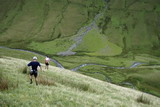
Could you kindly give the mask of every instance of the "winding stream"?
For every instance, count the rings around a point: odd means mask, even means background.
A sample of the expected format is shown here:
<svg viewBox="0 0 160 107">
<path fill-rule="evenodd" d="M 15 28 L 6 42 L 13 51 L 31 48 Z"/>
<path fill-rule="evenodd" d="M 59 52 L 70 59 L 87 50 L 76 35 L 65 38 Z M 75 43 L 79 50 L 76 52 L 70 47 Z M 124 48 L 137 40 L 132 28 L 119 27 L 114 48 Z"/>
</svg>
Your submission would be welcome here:
<svg viewBox="0 0 160 107">
<path fill-rule="evenodd" d="M 140 62 L 136 62 L 134 63 L 129 67 L 112 67 L 107 65 L 97 64 L 92 63 L 84 64 L 78 66 L 70 70 L 75 71 L 79 72 L 78 71 L 79 69 L 83 67 L 93 65 L 97 65 L 102 67 L 106 67 L 114 69 L 129 69 L 134 68 L 142 64 L 146 64 L 141 62 Z M 16 50 L 21 51 L 33 53 L 44 57 L 46 56 L 32 51 L 20 49 L 8 48 L 9 47 L 0 46 L 0 48 L 12 50 Z M 57 67 L 62 68 L 64 69 L 63 65 L 56 60 L 51 58 L 50 59 L 51 61 L 55 63 Z M 132 83 L 126 82 L 121 82 L 123 83 L 119 83 L 119 85 L 128 85 L 135 89 L 135 87 Z M 106 76 L 105 77 L 107 82 L 113 83 L 112 82 L 111 78 L 110 78 Z M 89 72 L 92 73 L 96 73 L 104 75 L 102 73 L 98 72 Z"/>
<path fill-rule="evenodd" d="M 92 64 L 94 63 L 87 64 L 83 64 L 79 66 L 72 69 L 70 70 L 74 71 L 79 72 L 78 70 L 83 67 L 92 65 L 96 65 L 109 68 L 114 69 L 129 69 L 134 68 L 142 64 L 146 64 L 141 62 L 140 62 L 136 62 L 134 63 L 129 67 L 113 67 L 105 65 L 99 64 Z M 132 89 L 136 89 L 136 85 L 135 87 L 132 83 L 128 82 L 122 82 L 117 84 L 122 85 L 127 85 L 131 87 Z M 105 80 L 110 83 L 112 83 L 112 79 L 109 77 L 105 75 L 103 76 L 105 76 Z M 86 72 L 92 74 L 98 73 L 96 74 L 100 74 L 104 75 L 100 72 Z"/>
<path fill-rule="evenodd" d="M 91 63 L 85 64 L 80 65 L 70 70 L 75 71 L 76 71 L 81 68 L 87 66 L 94 65 L 103 66 L 101 67 L 106 67 L 114 69 L 127 69 L 134 68 L 140 65 L 141 65 L 146 63 L 139 62 L 135 62 L 129 67 L 114 67 L 106 65 L 98 64 Z"/>
<path fill-rule="evenodd" d="M 87 66 L 94 65 L 103 66 L 101 67 L 106 67 L 114 69 L 125 69 L 134 68 L 140 65 L 145 64 L 145 63 L 140 62 L 136 62 L 134 63 L 129 67 L 113 67 L 106 65 L 99 64 L 91 63 L 82 64 L 76 67 L 71 69 L 72 71 L 76 71 L 81 68 Z M 46 57 L 45 55 L 40 54 L 36 52 L 31 51 L 22 49 L 8 48 L 9 47 L 0 46 L 0 48 L 8 49 L 11 50 L 15 50 L 28 52 L 36 54 L 41 56 Z M 56 64 L 56 66 L 60 68 L 64 68 L 64 67 L 61 63 L 54 59 L 50 58 L 50 60 Z"/>
<path fill-rule="evenodd" d="M 39 55 L 45 57 L 46 57 L 46 56 L 32 51 L 20 49 L 8 48 L 9 47 L 0 46 L 0 48 L 8 49 L 13 50 L 23 51 L 28 52 Z M 55 63 L 57 67 L 61 68 L 65 69 L 64 68 L 61 63 L 60 64 L 57 60 L 50 58 L 51 61 Z"/>
</svg>

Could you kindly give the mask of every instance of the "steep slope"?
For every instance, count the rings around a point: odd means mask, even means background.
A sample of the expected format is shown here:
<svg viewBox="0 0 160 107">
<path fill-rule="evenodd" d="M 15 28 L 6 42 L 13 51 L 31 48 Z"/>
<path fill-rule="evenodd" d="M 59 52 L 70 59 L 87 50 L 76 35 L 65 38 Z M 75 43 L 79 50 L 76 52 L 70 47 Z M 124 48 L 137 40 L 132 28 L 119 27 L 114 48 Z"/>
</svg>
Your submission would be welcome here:
<svg viewBox="0 0 160 107">
<path fill-rule="evenodd" d="M 3 81 L 3 83 L 1 80 L 1 87 L 5 80 L 6 80 L 8 85 L 8 89 L 2 88 L 4 89 L 0 91 L 0 105 L 3 106 L 59 106 L 68 106 L 72 107 L 87 106 L 130 106 L 142 107 L 151 106 L 158 107 L 160 104 L 160 99 L 151 95 L 134 90 L 118 86 L 111 84 L 76 73 L 67 70 L 54 67 L 50 66 L 49 70 L 45 72 L 39 72 L 39 85 L 37 86 L 34 84 L 29 84 L 29 79 L 27 74 L 26 76 L 26 70 L 25 66 L 29 61 L 7 57 L 1 57 L 0 60 L 1 65 L 0 66 L 0 72 L 1 76 L 0 77 Z M 142 95 L 142 93 L 145 100 L 139 101 L 141 100 L 136 100 Z"/>
<path fill-rule="evenodd" d="M 114 0 L 110 0 L 109 4 L 109 8 L 106 12 L 104 18 L 100 19 L 103 20 L 99 22 L 99 26 L 102 30 L 103 35 L 104 34 L 108 36 L 109 41 L 114 43 L 123 48 L 123 51 L 126 52 L 131 51 L 144 53 L 146 52 L 150 53 L 151 52 L 147 50 L 152 50 L 152 54 L 159 55 L 160 37 L 160 10 L 160 1 L 158 0 L 128 0 L 130 1 L 124 0 L 119 0 L 121 1 Z"/>
<path fill-rule="evenodd" d="M 141 52 L 142 53 L 150 53 L 150 50 L 154 51 L 150 54 L 159 55 L 160 35 L 159 37 L 160 30 L 159 22 L 160 12 L 160 0 L 129 0 L 131 1 L 123 0 L 119 1 L 115 0 L 111 0 L 107 1 L 107 6 L 105 0 L 66 0 L 50 0 L 40 1 L 34 0 L 30 1 L 24 0 L 0 0 L 0 45 L 6 45 L 12 47 L 23 48 L 27 48 L 37 50 L 43 52 L 49 50 L 48 54 L 57 54 L 57 53 L 69 50 L 71 46 L 76 42 L 73 40 L 77 38 L 74 36 L 79 30 L 79 29 L 90 24 L 94 20 L 95 16 L 99 14 L 96 21 L 98 32 L 97 35 L 103 35 L 107 37 L 107 41 L 104 40 L 102 44 L 107 44 L 104 42 L 108 42 L 108 45 L 103 45 L 99 50 L 100 44 L 94 40 L 87 42 L 88 44 L 93 43 L 98 47 L 91 46 L 93 47 L 86 47 L 88 51 L 85 53 L 90 54 L 99 55 L 112 56 L 123 53 L 127 53 L 132 50 L 135 53 Z M 82 47 L 86 45 L 85 39 L 84 42 L 78 43 L 82 46 L 74 48 L 74 51 L 80 52 L 87 51 Z M 94 33 L 94 29 L 85 35 L 89 35 L 88 39 L 92 38 L 92 34 Z M 93 52 L 93 48 L 98 48 L 96 49 Z M 104 37 L 98 36 L 102 39 Z"/>
<path fill-rule="evenodd" d="M 81 73 L 88 76 L 115 84 L 136 89 L 156 96 L 160 97 L 160 74 L 160 65 L 160 58 L 158 57 L 153 56 L 145 54 L 140 54 L 135 56 L 134 55 L 134 59 L 132 56 L 124 56 L 127 58 L 117 57 L 103 57 L 99 56 L 99 57 L 82 56 L 78 56 L 56 57 L 54 56 L 50 64 L 61 68 L 65 68 L 70 69 L 73 71 Z M 0 57 L 6 56 L 11 57 L 26 59 L 26 60 L 30 59 L 34 56 L 37 56 L 39 61 L 42 63 L 44 63 L 45 56 L 41 54 L 32 51 L 17 49 L 13 49 L 0 47 Z"/>
<path fill-rule="evenodd" d="M 62 37 L 71 36 L 75 34 L 78 30 L 83 25 L 87 22 L 94 17 L 94 16 L 104 5 L 103 0 L 99 0 L 98 2 L 95 0 L 44 0 L 34 0 L 30 1 L 26 0 L 0 0 L 0 43 L 4 45 L 5 43 L 6 45 L 13 44 L 10 46 L 14 47 L 12 46 L 22 47 L 18 44 L 25 44 L 32 41 L 32 40 L 37 41 L 50 41 L 57 38 Z"/>
<path fill-rule="evenodd" d="M 68 51 L 74 47 L 73 51 L 79 53 L 93 55 L 95 55 L 112 56 L 121 54 L 121 52 L 123 52 L 122 54 L 132 52 L 130 53 L 147 53 L 159 56 L 159 44 L 160 46 L 159 39 L 160 28 L 159 24 L 160 10 L 160 5 L 159 7 L 160 2 L 156 0 L 151 0 L 147 1 L 143 0 L 133 0 L 129 1 L 125 0 L 118 1 L 114 0 L 110 0 L 107 4 L 106 7 L 108 8 L 104 8 L 100 11 L 99 12 L 100 14 L 95 15 L 96 22 L 93 18 L 91 22 L 84 27 L 81 28 L 86 28 L 81 31 L 80 35 L 84 35 L 83 36 L 68 38 L 62 39 L 52 42 L 45 42 L 44 44 L 38 43 L 32 43 L 29 47 L 29 48 L 41 51 L 45 50 L 47 51 L 47 49 L 45 49 L 45 45 L 47 45 L 50 52 L 47 52 L 49 54 L 55 54 L 61 52 Z M 104 41 L 101 41 L 93 39 L 95 34 L 98 38 L 102 39 L 105 37 Z M 56 45 L 55 43 L 58 47 L 56 52 L 52 47 Z M 78 39 L 82 38 L 80 43 Z M 78 43 L 74 43 L 75 40 Z M 64 55 L 64 53 L 61 54 Z M 93 44 L 95 45 L 90 45 Z"/>
<path fill-rule="evenodd" d="M 137 89 L 160 97 L 159 72 L 160 58 L 158 57 L 160 54 L 159 44 L 160 40 L 159 37 L 160 31 L 159 29 L 160 5 L 160 0 L 119 0 L 104 0 L 109 2 L 107 4 L 102 0 L 39 0 L 0 0 L 0 45 L 16 48 L 20 48 L 28 50 L 32 50 L 36 52 L 41 53 L 59 61 L 66 69 L 72 69 L 82 65 L 91 64 L 91 66 L 86 66 L 78 70 L 83 74 L 105 81 L 107 76 L 113 83 L 117 84 L 125 82 L 129 82 L 137 87 Z M 28 53 L 15 51 L 12 50 L 0 49 L 0 56 L 9 56 L 19 58 L 29 59 L 36 55 L 32 53 L 28 55 Z M 135 63 L 145 63 L 142 68 L 115 70 L 100 66 L 96 66 L 96 64 L 114 67 L 128 67 Z M 69 50 L 73 56 L 59 56 L 57 55 L 64 55 L 59 53 L 67 52 Z M 38 56 L 43 63 L 44 59 L 43 56 Z"/>
</svg>

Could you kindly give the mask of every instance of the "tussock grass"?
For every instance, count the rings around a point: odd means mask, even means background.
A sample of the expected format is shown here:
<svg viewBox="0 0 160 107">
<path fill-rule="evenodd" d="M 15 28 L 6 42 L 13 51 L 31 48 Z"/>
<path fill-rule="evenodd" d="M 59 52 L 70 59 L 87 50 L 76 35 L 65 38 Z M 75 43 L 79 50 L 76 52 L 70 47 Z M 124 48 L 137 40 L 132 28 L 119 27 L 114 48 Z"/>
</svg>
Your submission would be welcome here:
<svg viewBox="0 0 160 107">
<path fill-rule="evenodd" d="M 56 86 L 55 82 L 51 79 L 42 75 L 38 77 L 38 84 L 40 84 L 50 86 Z"/>
<path fill-rule="evenodd" d="M 68 81 L 65 83 L 66 85 L 69 84 L 67 85 L 73 88 L 75 88 L 81 91 L 86 91 L 94 93 L 96 92 L 96 90 L 90 87 L 90 84 L 84 83 L 79 83 L 81 82 L 76 83 L 72 81 Z"/>
<path fill-rule="evenodd" d="M 22 67 L 20 71 L 24 74 L 29 74 L 28 69 L 27 71 L 27 66 L 24 66 L 23 69 Z"/>
<path fill-rule="evenodd" d="M 80 91 L 84 91 L 92 93 L 100 93 L 97 89 L 92 87 L 91 83 L 85 82 L 83 82 L 85 81 L 78 78 L 79 77 L 75 78 L 77 77 L 74 78 L 70 75 L 61 75 L 58 73 L 54 73 L 54 76 L 52 73 L 53 79 L 54 81 L 62 85 L 65 85 L 66 86 Z"/>
<path fill-rule="evenodd" d="M 150 105 L 151 104 L 151 100 L 150 99 L 146 97 L 142 94 L 143 95 L 140 95 L 137 99 L 136 98 L 137 102 Z"/>
<path fill-rule="evenodd" d="M 0 74 L 0 90 L 2 91 L 10 89 L 9 88 L 9 82 L 2 74 L 1 72 Z"/>
<path fill-rule="evenodd" d="M 89 91 L 90 87 L 89 84 L 78 84 L 78 87 L 76 87 L 84 91 Z"/>
<path fill-rule="evenodd" d="M 18 85 L 18 82 L 14 83 L 10 81 L 12 80 L 10 80 L 1 73 L 0 74 L 0 91 L 3 91 L 8 90 L 12 88 L 13 88 L 13 89 L 18 87 L 19 83 Z"/>
</svg>

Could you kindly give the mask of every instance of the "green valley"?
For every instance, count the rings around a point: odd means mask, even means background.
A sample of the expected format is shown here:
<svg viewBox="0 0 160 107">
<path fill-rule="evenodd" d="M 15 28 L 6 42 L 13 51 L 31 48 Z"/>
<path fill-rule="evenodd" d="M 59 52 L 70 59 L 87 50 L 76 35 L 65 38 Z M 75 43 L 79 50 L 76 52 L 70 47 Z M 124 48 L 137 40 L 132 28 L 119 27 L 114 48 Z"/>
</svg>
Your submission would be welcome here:
<svg viewBox="0 0 160 107">
<path fill-rule="evenodd" d="M 29 102 L 33 106 L 50 106 L 54 104 L 57 106 L 67 106 L 76 107 L 83 103 L 83 106 L 94 106 L 98 103 L 98 106 L 118 106 L 116 105 L 125 106 L 131 105 L 134 106 L 146 106 L 142 103 L 138 103 L 133 95 L 128 94 L 130 91 L 140 96 L 140 90 L 144 95 L 153 97 L 153 99 L 149 99 L 154 103 L 149 103 L 150 106 L 155 106 L 159 105 L 160 89 L 160 32 L 160 0 L 0 0 L 0 70 L 0 79 L 5 78 L 9 83 L 10 88 L 0 92 L 0 100 L 1 98 L 0 105 L 9 106 L 30 106 L 26 104 L 23 105 L 22 102 Z M 51 68 L 49 71 L 40 73 L 42 79 L 47 76 L 49 81 L 51 81 L 51 86 L 46 86 L 42 84 L 37 87 L 29 85 L 25 74 L 21 73 L 21 72 L 28 61 L 32 59 L 33 56 L 37 56 L 40 62 L 44 63 L 45 56 L 52 58 L 51 64 Z M 26 91 L 28 86 L 30 89 L 37 89 L 40 91 L 28 92 L 32 94 L 40 92 L 44 94 L 40 95 L 33 95 L 34 98 L 40 97 L 41 102 L 35 103 L 29 100 L 29 96 L 25 92 L 23 97 L 22 93 Z M 125 93 L 123 89 L 127 90 L 126 98 L 119 95 Z M 18 61 L 22 62 L 21 67 L 17 68 Z M 59 64 L 63 67 L 61 68 L 52 67 Z M 18 96 L 24 99 L 20 102 L 18 102 Z M 113 87 L 119 88 L 115 91 L 111 91 Z M 11 75 L 12 67 L 15 74 Z M 48 97 L 46 96 L 51 93 L 55 94 Z M 3 60 L 7 62 L 5 67 Z M 107 98 L 109 103 L 104 102 Z M 120 103 L 123 99 L 125 103 Z M 41 91 L 46 88 L 48 89 L 45 91 Z M 8 76 L 6 72 L 11 73 Z M 84 77 L 87 82 L 83 81 Z M 64 71 L 68 69 L 66 74 Z M 71 81 L 76 78 L 78 80 Z M 15 81 L 15 85 L 11 80 Z M 25 90 L 21 90 L 22 86 Z M 92 84 L 98 84 L 95 86 Z M 118 92 L 120 88 L 120 94 Z M 20 93 L 17 96 L 16 93 Z M 51 90 L 56 90 L 55 92 Z M 76 93 L 81 93 L 77 95 Z M 77 97 L 81 99 L 76 99 Z"/>
</svg>

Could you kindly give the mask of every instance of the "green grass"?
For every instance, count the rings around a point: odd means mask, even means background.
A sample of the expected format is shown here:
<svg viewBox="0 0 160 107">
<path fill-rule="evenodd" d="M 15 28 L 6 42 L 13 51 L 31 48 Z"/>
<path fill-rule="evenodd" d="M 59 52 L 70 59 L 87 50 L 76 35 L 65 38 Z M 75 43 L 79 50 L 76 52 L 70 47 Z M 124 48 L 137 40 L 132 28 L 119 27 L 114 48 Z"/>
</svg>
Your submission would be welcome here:
<svg viewBox="0 0 160 107">
<path fill-rule="evenodd" d="M 101 10 L 104 5 L 104 1 L 102 0 L 97 1 L 93 0 L 84 1 L 80 0 L 75 1 L 75 0 L 54 0 L 39 1 L 35 0 L 29 1 L 21 1 L 15 0 L 11 1 L 7 0 L 5 1 L 1 0 L 0 11 L 0 37 L 1 45 L 6 45 L 12 47 L 27 47 L 26 45 L 30 43 L 32 41 L 51 41 L 60 37 L 66 37 L 73 36 L 84 24 L 93 19 L 96 14 L 100 10 Z M 23 46 L 19 45 L 23 43 L 24 44 Z"/>
<path fill-rule="evenodd" d="M 82 42 L 75 50 L 77 54 L 73 56 L 69 56 L 65 57 L 57 56 L 55 54 L 62 51 L 66 51 L 73 43 L 74 36 L 79 29 L 91 22 L 97 13 L 101 10 L 104 5 L 104 1 L 89 0 L 85 1 L 80 0 L 74 1 L 76 0 L 54 0 L 38 1 L 38 4 L 36 0 L 30 1 L 25 1 L 11 0 L 13 1 L 6 0 L 2 0 L 0 4 L 0 45 L 4 45 L 16 48 L 28 48 L 50 56 L 56 59 L 63 64 L 66 69 L 71 69 L 85 63 L 95 63 L 113 66 L 123 66 L 128 67 L 135 62 L 145 62 L 146 64 L 135 69 L 121 70 L 115 70 L 97 66 L 88 66 L 80 69 L 82 74 L 106 81 L 106 77 L 112 78 L 112 83 L 117 84 L 124 82 L 132 82 L 137 88 L 137 89 L 154 95 L 160 97 L 159 76 L 159 70 L 160 58 L 155 56 L 160 56 L 159 45 L 159 27 L 157 23 L 159 23 L 158 19 L 160 10 L 159 2 L 158 0 L 138 1 L 134 2 L 134 0 L 127 1 L 125 0 L 120 1 L 112 0 L 109 3 L 109 7 L 107 11 L 104 11 L 104 15 L 98 20 L 96 22 L 99 27 L 99 31 L 94 29 L 87 33 Z M 69 76 L 58 79 L 62 76 L 59 74 L 53 74 L 49 72 L 43 74 L 42 72 L 41 83 L 38 89 L 33 85 L 28 85 L 28 77 L 24 74 L 20 74 L 22 78 L 19 79 L 23 82 L 19 82 L 16 71 L 14 75 L 8 77 L 3 73 L 4 78 L 8 78 L 3 83 L 10 84 L 4 94 L 0 93 L 1 99 L 0 104 L 7 106 L 7 105 L 20 106 L 29 106 L 30 104 L 33 106 L 46 106 L 50 105 L 63 106 L 63 105 L 70 106 L 80 106 L 80 104 L 85 102 L 84 106 L 93 106 L 97 104 L 101 106 L 107 105 L 112 106 L 103 102 L 111 101 L 110 98 L 118 100 L 115 104 L 119 104 L 120 106 L 124 106 L 127 104 L 120 104 L 119 101 L 123 101 L 122 98 L 116 96 L 111 93 L 107 93 L 111 97 L 102 99 L 105 96 L 94 94 L 95 93 L 103 93 L 103 89 L 100 91 L 98 90 L 90 84 L 80 80 L 74 81 Z M 44 63 L 44 57 L 31 53 L 5 49 L 0 49 L 0 58 L 7 60 L 14 61 L 10 58 L 5 58 L 5 56 L 29 60 L 32 60 L 32 56 L 38 56 L 38 60 L 42 63 Z M 35 89 L 41 90 L 39 91 L 29 92 L 37 102 L 31 102 L 29 94 L 21 94 Z M 5 68 L 1 68 L 1 72 L 5 72 L 11 71 L 9 67 Z M 83 98 L 86 93 L 92 96 Z M 15 84 L 19 83 L 18 87 L 13 88 Z M 22 98 L 22 102 L 18 102 L 18 98 Z M 37 93 L 42 92 L 42 98 Z M 23 68 L 19 70 L 26 72 Z M 27 90 L 26 85 L 31 89 Z M 49 88 L 46 92 L 44 91 L 46 88 Z M 82 95 L 78 94 L 78 93 L 82 91 Z M 51 94 L 55 95 L 57 96 L 48 96 Z M 56 66 L 53 62 L 50 64 Z M 72 99 L 70 96 L 73 96 L 74 102 Z M 23 101 L 28 103 L 24 105 Z M 100 74 L 94 73 L 95 72 L 100 72 Z M 54 92 L 49 90 L 57 90 Z M 39 100 L 42 101 L 39 105 Z M 137 96 L 134 100 L 136 101 Z M 11 91 L 12 87 L 13 91 Z"/>
<path fill-rule="evenodd" d="M 20 59 L 11 58 L 7 57 L 9 58 L 0 58 L 0 64 L 1 62 L 0 68 L 0 72 L 8 76 L 8 79 L 15 83 L 18 81 L 18 86 L 13 89 L 9 89 L 4 91 L 0 91 L 0 105 L 3 106 L 52 106 L 54 105 L 55 107 L 60 106 L 66 106 L 75 107 L 84 106 L 88 107 L 93 106 L 117 106 L 117 104 L 121 106 L 128 106 L 132 105 L 137 106 L 146 106 L 146 104 L 136 102 L 137 98 L 137 96 L 141 95 L 141 92 L 113 85 L 102 81 L 85 76 L 80 74 L 69 71 L 64 69 L 60 69 L 55 67 L 50 67 L 50 69 L 45 72 L 41 72 L 39 71 L 40 78 L 43 77 L 43 79 L 47 79 L 55 83 L 53 84 L 55 85 L 48 85 L 40 84 L 36 86 L 34 81 L 33 84 L 29 84 L 29 79 L 28 75 L 23 73 L 24 69 L 24 68 L 29 61 L 24 60 Z M 149 98 L 149 100 L 154 103 L 150 105 L 152 106 L 156 106 L 160 105 L 159 101 L 160 99 L 158 98 L 144 93 L 145 96 Z"/>
<path fill-rule="evenodd" d="M 91 31 L 84 37 L 84 38 L 81 44 L 75 49 L 73 50 L 75 51 L 79 54 L 77 55 L 83 55 L 96 56 L 94 57 L 101 56 L 111 56 L 119 54 L 122 52 L 122 49 L 114 44 L 113 44 L 107 40 L 106 36 L 102 35 L 96 30 L 95 29 Z M 44 43 L 38 42 L 33 42 L 27 47 L 30 49 L 36 50 L 47 54 L 54 55 L 60 52 L 68 50 L 70 46 L 74 43 L 72 39 L 68 38 L 61 38 L 53 41 L 47 42 L 42 42 Z M 73 57 L 74 59 L 74 56 Z"/>
<path fill-rule="evenodd" d="M 54 1 L 48 0 L 37 3 L 37 0 L 29 1 L 23 1 L 21 2 L 16 0 L 10 1 L 6 0 L 1 2 L 0 17 L 1 34 L 0 35 L 0 45 L 2 45 L 19 48 L 26 48 L 33 49 L 37 51 L 45 52 L 47 54 L 54 54 L 62 51 L 66 51 L 73 43 L 70 39 L 75 35 L 80 28 L 86 25 L 92 21 L 96 14 L 102 10 L 105 4 L 103 0 L 95 1 L 97 0 L 89 0 L 85 1 L 79 0 L 69 0 L 71 1 L 64 0 Z M 159 35 L 159 27 L 157 26 L 159 13 L 159 1 L 156 0 L 152 1 L 151 0 L 147 1 L 133 1 L 135 0 L 127 1 L 124 0 L 120 1 L 111 0 L 108 5 L 109 9 L 102 11 L 103 14 L 100 19 L 96 21 L 98 25 L 101 23 L 101 26 L 99 26 L 99 31 L 94 30 L 89 32 L 85 37 L 79 47 L 75 51 L 89 55 L 93 55 L 95 56 L 99 55 L 108 56 L 118 55 L 122 53 L 122 49 L 126 53 L 130 51 L 138 53 L 147 53 L 159 56 Z M 99 33 L 100 30 L 102 34 Z"/>
<path fill-rule="evenodd" d="M 36 0 L 30 1 L 22 1 L 14 0 L 10 2 L 9 0 L 4 1 L 2 0 L 0 7 L 0 29 L 0 45 L 4 45 L 12 47 L 25 48 L 29 47 L 30 49 L 34 49 L 43 52 L 45 44 L 50 48 L 54 45 L 55 50 L 48 51 L 45 53 L 49 54 L 53 52 L 65 51 L 71 45 L 70 40 L 66 40 L 69 42 L 64 42 L 63 37 L 73 37 L 80 28 L 86 25 L 91 22 L 98 12 L 102 11 L 105 4 L 103 0 L 95 1 L 97 0 L 89 0 L 85 1 L 81 0 L 69 0 L 71 1 L 64 0 L 54 1 L 50 0 L 42 1 L 38 3 Z M 84 39 L 83 43 L 75 50 L 83 52 L 84 51 L 88 51 L 84 54 L 95 55 L 106 55 L 111 56 L 121 54 L 122 50 L 126 52 L 130 51 L 130 50 L 143 53 L 147 52 L 148 53 L 156 55 L 159 55 L 159 28 L 158 24 L 159 10 L 159 1 L 155 0 L 142 1 L 144 0 L 136 1 L 133 0 L 127 1 L 124 0 L 120 1 L 111 0 L 108 4 L 108 9 L 101 12 L 104 14 L 98 21 L 96 21 L 99 26 L 100 22 L 102 26 L 99 29 L 103 35 L 96 31 L 90 32 L 88 34 Z M 59 43 L 57 47 L 56 45 L 57 41 Z M 37 46 L 41 44 L 42 48 Z"/>
<path fill-rule="evenodd" d="M 61 57 L 53 56 L 53 58 L 55 58 L 61 63 L 68 69 L 71 69 L 78 66 L 82 64 L 89 63 L 93 63 L 106 65 L 115 66 L 124 66 L 128 67 L 129 66 L 134 62 L 133 60 L 129 58 L 115 57 L 109 57 L 93 56 L 86 56 L 80 55 L 77 55 L 73 56 Z"/>
<path fill-rule="evenodd" d="M 104 56 L 112 56 L 120 54 L 122 51 L 121 47 L 119 47 L 112 43 L 108 41 L 107 37 L 103 35 L 99 34 L 101 33 L 95 29 L 94 29 L 89 32 L 87 34 L 83 39 L 82 43 L 74 50 L 80 52 L 82 52 L 80 51 L 85 52 L 83 53 L 89 55 Z"/>
<path fill-rule="evenodd" d="M 16 50 L 4 49 L 0 48 L 0 57 L 9 56 L 7 57 L 12 57 L 16 58 L 29 60 L 32 61 L 33 56 L 37 56 L 38 57 L 38 61 L 41 61 L 39 62 L 44 63 L 45 57 L 32 53 L 28 52 L 20 51 Z M 50 63 L 52 65 L 56 65 L 54 63 Z"/>
<path fill-rule="evenodd" d="M 33 42 L 27 47 L 30 49 L 36 50 L 42 52 L 46 54 L 58 54 L 56 53 L 64 51 L 68 50 L 68 49 L 74 42 L 69 38 L 60 38 L 62 39 L 57 39 L 53 41 L 45 42 L 41 43 L 43 42 Z"/>
<path fill-rule="evenodd" d="M 159 64 L 160 63 L 159 58 L 160 57 L 155 57 L 150 55 L 144 56 L 140 54 L 136 55 L 132 56 L 134 55 L 127 54 L 122 56 L 115 56 L 111 57 L 107 56 L 94 56 L 90 55 L 76 54 L 78 55 L 69 56 L 65 56 L 61 57 L 57 56 L 53 56 L 53 58 L 55 58 L 61 63 L 68 69 L 70 69 L 78 66 L 85 63 L 93 63 L 107 65 L 111 66 L 115 66 L 119 67 L 117 66 L 129 67 L 135 62 L 139 62 L 150 63 L 150 62 L 155 64 Z M 154 57 L 152 58 L 147 58 L 149 57 Z M 133 58 L 134 57 L 136 58 Z"/>
<path fill-rule="evenodd" d="M 120 66 L 127 67 L 131 66 L 134 62 L 143 62 L 148 63 L 139 67 L 140 68 L 132 69 L 121 70 L 109 69 L 104 67 L 93 65 L 87 66 L 80 69 L 77 71 L 81 71 L 82 74 L 105 81 L 109 81 L 105 79 L 107 78 L 106 77 L 111 79 L 113 84 L 119 84 L 123 82 L 130 82 L 136 86 L 138 90 L 144 91 L 155 95 L 160 97 L 159 92 L 160 87 L 157 85 L 155 84 L 159 83 L 159 77 L 156 76 L 160 75 L 158 73 L 159 67 L 157 66 L 154 67 L 154 65 L 160 64 L 160 59 L 157 57 L 146 54 L 137 54 L 133 60 L 132 55 L 124 55 L 123 57 L 121 56 L 112 57 L 96 56 L 98 57 L 92 56 L 80 56 L 82 55 L 76 56 L 69 56 L 63 57 L 53 56 L 53 58 L 57 59 L 65 68 L 70 69 L 71 69 L 78 66 L 82 64 L 89 63 L 96 63 L 106 65 L 113 67 L 113 66 L 118 67 Z M 24 59 L 28 60 L 30 59 L 31 61 L 33 56 L 37 56 L 39 61 L 42 63 L 44 63 L 44 57 L 27 52 L 23 52 L 15 50 L 1 49 L 0 50 L 1 54 L 0 55 L 1 57 L 6 56 Z M 45 85 L 45 82 L 50 81 L 50 79 L 46 80 L 43 79 L 43 76 L 42 79 L 43 80 Z M 50 64 L 56 66 L 54 65 L 56 64 L 52 63 Z M 95 72 L 100 72 L 98 73 L 93 73 Z M 25 72 L 25 68 L 23 71 Z M 128 87 L 127 85 L 124 86 Z"/>
<path fill-rule="evenodd" d="M 152 0 L 144 1 L 142 0 L 138 1 L 134 0 L 126 1 L 125 0 L 119 1 L 113 0 L 109 2 L 109 7 L 111 8 L 106 11 L 108 12 L 105 12 L 104 19 L 111 19 L 109 20 L 103 20 L 103 24 L 102 28 L 104 35 L 108 35 L 107 36 L 110 41 L 111 42 L 125 49 L 124 50 L 124 51 L 128 51 L 130 50 L 138 52 L 145 53 L 146 52 L 151 54 L 158 55 L 156 50 L 159 50 L 159 36 L 156 34 L 159 34 L 159 26 L 157 26 L 159 14 L 159 12 L 153 12 L 155 11 L 159 9 L 159 5 L 158 5 L 160 2 L 156 0 Z M 105 21 L 106 24 L 104 24 Z M 149 51 L 152 50 L 152 52 Z"/>
<path fill-rule="evenodd" d="M 138 70 L 138 73 L 134 74 L 130 74 L 128 78 L 128 81 L 131 81 L 135 83 L 139 90 L 141 90 L 145 92 L 150 93 L 159 97 L 160 97 L 160 93 L 159 95 L 160 91 L 159 92 L 160 87 L 158 86 L 160 86 L 159 82 L 160 82 L 159 76 L 160 72 L 159 73 L 159 68 L 154 68 L 156 69 L 151 68 L 153 69 L 142 69 Z M 144 74 L 145 72 L 145 76 Z"/>
<path fill-rule="evenodd" d="M 94 78 L 101 79 L 99 80 L 107 81 L 106 78 L 106 77 L 110 79 L 112 83 L 119 85 L 124 82 L 128 82 L 134 85 L 135 88 L 144 92 L 152 94 L 156 96 L 160 97 L 160 90 L 159 92 L 160 87 L 158 86 L 160 86 L 159 82 L 160 82 L 159 76 L 160 72 L 159 73 L 160 68 L 139 68 L 125 69 L 121 69 L 115 70 L 117 69 L 111 69 L 103 67 L 93 66 L 94 65 L 86 67 L 79 69 L 80 73 L 90 76 Z M 122 85 L 123 86 L 133 88 L 128 85 Z"/>
</svg>

